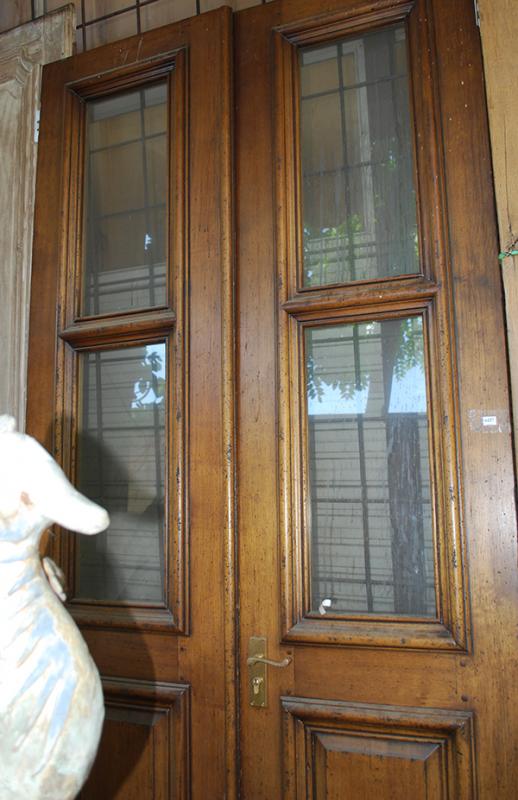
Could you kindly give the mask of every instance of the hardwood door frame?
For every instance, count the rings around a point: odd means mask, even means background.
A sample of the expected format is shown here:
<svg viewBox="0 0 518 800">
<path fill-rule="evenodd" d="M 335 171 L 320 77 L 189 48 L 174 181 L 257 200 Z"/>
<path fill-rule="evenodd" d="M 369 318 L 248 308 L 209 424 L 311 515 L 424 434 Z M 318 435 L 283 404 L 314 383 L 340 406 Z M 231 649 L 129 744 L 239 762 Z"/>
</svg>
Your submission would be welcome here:
<svg viewBox="0 0 518 800">
<path fill-rule="evenodd" d="M 512 656 L 509 638 L 516 598 L 516 552 L 511 450 L 505 414 L 509 406 L 500 282 L 495 262 L 496 236 L 480 50 L 469 0 L 465 0 L 452 21 L 447 0 L 422 0 L 438 41 L 451 43 L 438 62 L 432 47 L 430 56 L 437 82 L 436 110 L 440 117 L 440 147 L 445 160 L 444 203 L 437 226 L 446 232 L 442 246 L 446 265 L 452 265 L 455 351 L 451 375 L 459 369 L 461 398 L 448 421 L 448 436 L 458 437 L 464 478 L 444 486 L 458 505 L 458 520 L 465 529 L 467 575 L 460 573 L 476 600 L 462 644 L 453 653 L 430 649 L 425 669 L 423 652 L 398 648 L 394 640 L 382 649 L 391 674 L 379 666 L 375 641 L 353 641 L 344 649 L 313 646 L 312 638 L 290 641 L 282 603 L 283 554 L 279 547 L 282 514 L 288 514 L 279 492 L 284 444 L 278 442 L 283 406 L 278 394 L 283 380 L 277 348 L 280 316 L 279 292 L 284 292 L 283 237 L 292 236 L 290 224 L 279 223 L 280 214 L 290 214 L 280 196 L 287 162 L 280 148 L 279 66 L 287 39 L 339 31 L 352 12 L 375 25 L 394 9 L 411 11 L 415 3 L 392 0 L 327 0 L 324 11 L 320 0 L 278 0 L 234 14 L 236 272 L 233 266 L 234 214 L 232 195 L 232 14 L 227 8 L 86 53 L 45 69 L 42 117 L 37 192 L 28 389 L 28 429 L 67 466 L 73 466 L 73 431 L 62 425 L 63 403 L 55 405 L 56 390 L 65 399 L 73 372 L 64 370 L 63 352 L 87 342 L 102 347 L 108 340 L 102 325 L 87 327 L 70 316 L 62 323 L 63 293 L 59 302 L 59 275 L 68 265 L 66 186 L 62 186 L 66 131 L 66 84 L 106 71 L 148 61 L 155 54 L 186 50 L 191 98 L 211 76 L 219 90 L 206 95 L 214 114 L 209 124 L 206 105 L 189 104 L 188 214 L 190 230 L 187 242 L 191 282 L 187 284 L 189 386 L 185 420 L 200 422 L 189 430 L 187 468 L 192 494 L 189 508 L 190 614 L 185 616 L 184 635 L 169 638 L 142 614 L 138 633 L 120 621 L 100 620 L 78 610 L 89 646 L 106 678 L 107 697 L 114 708 L 133 706 L 172 717 L 160 729 L 161 753 L 175 730 L 187 748 L 179 796 L 263 799 L 303 797 L 306 782 L 300 767 L 312 753 L 303 749 L 321 731 L 374 730 L 380 735 L 406 735 L 420 725 L 431 741 L 442 742 L 451 764 L 457 749 L 476 763 L 446 785 L 460 797 L 512 797 L 515 781 L 512 765 L 499 763 L 516 733 L 510 718 L 481 730 L 476 716 L 484 705 L 504 706 L 506 685 L 498 683 Z M 250 636 L 267 635 L 270 658 L 292 657 L 287 669 L 269 672 L 269 705 L 263 709 L 250 708 L 246 658 Z M 145 328 L 128 316 L 115 332 L 119 342 L 133 341 Z M 503 429 L 488 436 L 480 427 L 480 414 L 497 410 Z M 312 303 L 292 294 L 284 299 L 291 314 L 306 315 Z M 469 156 L 473 170 L 455 170 L 449 150 Z M 501 603 L 497 631 L 480 609 Z M 156 317 L 153 335 L 165 333 L 172 321 L 165 313 Z M 409 280 L 399 293 L 400 309 L 416 289 Z M 215 558 L 210 559 L 206 532 L 218 532 Z M 470 748 L 474 729 L 484 754 L 477 762 Z M 343 309 L 343 301 L 330 291 L 326 309 Z M 141 648 L 153 651 L 151 682 Z M 127 664 L 122 676 L 115 668 L 121 653 Z M 486 672 L 479 675 L 477 657 L 482 653 Z M 58 351 L 51 335 L 61 329 Z M 366 305 L 360 287 L 354 302 Z M 58 559 L 67 552 L 50 544 Z M 221 47 L 216 55 L 215 30 Z"/>
<path fill-rule="evenodd" d="M 480 42 L 470 0 L 459 2 L 453 19 L 447 0 L 412 3 L 329 0 L 323 9 L 319 0 L 283 0 L 240 12 L 235 17 L 236 94 L 237 336 L 238 523 L 239 527 L 242 797 L 306 797 L 304 764 L 313 769 L 311 745 L 301 751 L 304 733 L 318 726 L 372 725 L 376 714 L 386 714 L 396 732 L 398 712 L 417 723 L 422 707 L 434 736 L 442 736 L 435 709 L 443 709 L 449 732 L 469 729 L 481 749 L 457 784 L 448 785 L 462 797 L 512 797 L 517 776 L 508 742 L 518 736 L 514 723 L 503 713 L 514 679 L 498 682 L 512 662 L 512 629 L 518 594 L 516 567 L 516 525 L 505 340 Z M 419 111 L 438 132 L 435 161 L 446 163 L 442 176 L 431 161 L 424 166 L 429 217 L 420 221 L 428 248 L 424 271 L 444 294 L 441 336 L 449 326 L 452 349 L 431 347 L 441 379 L 449 374 L 440 393 L 449 410 L 435 420 L 436 446 L 443 459 L 442 502 L 451 508 L 451 546 L 443 551 L 444 567 L 460 571 L 450 598 L 459 608 L 447 624 L 453 635 L 444 652 L 431 639 L 407 643 L 401 628 L 370 622 L 371 634 L 359 637 L 360 621 L 342 632 L 343 650 L 321 637 L 317 648 L 311 627 L 302 637 L 293 622 L 299 619 L 318 628 L 298 607 L 291 580 L 281 579 L 291 558 L 300 570 L 300 554 L 294 553 L 290 496 L 296 513 L 304 477 L 297 470 L 298 449 L 289 446 L 300 424 L 288 411 L 301 383 L 294 370 L 298 356 L 291 344 L 282 347 L 283 317 L 317 320 L 346 312 L 354 318 L 395 308 L 415 308 L 420 291 L 427 306 L 436 288 L 401 280 L 366 311 L 367 286 L 357 285 L 342 296 L 336 287 L 295 293 L 290 278 L 296 258 L 295 208 L 296 158 L 292 152 L 296 113 L 291 104 L 289 66 L 282 67 L 291 41 L 318 42 L 347 28 L 351 31 L 378 25 L 393 14 L 416 14 L 418 5 L 422 36 L 421 64 L 414 70 L 427 106 Z M 267 636 L 270 658 L 292 657 L 288 668 L 269 671 L 269 706 L 259 709 L 249 706 L 247 652 L 251 636 Z M 494 432 L 484 432 L 481 420 L 486 414 L 499 420 Z M 417 149 L 429 132 L 422 127 Z M 490 616 L 499 597 L 498 618 Z M 441 258 L 444 266 L 440 279 L 436 267 Z M 430 96 L 430 69 L 436 78 Z M 443 203 L 429 203 L 436 192 Z M 388 671 L 379 666 L 382 652 Z M 285 613 L 291 601 L 297 612 Z M 454 456 L 445 456 L 445 443 Z M 508 752 L 504 769 L 501 753 Z"/>
<path fill-rule="evenodd" d="M 237 796 L 236 649 L 234 530 L 233 304 L 231 100 L 232 20 L 230 8 L 224 8 L 114 43 L 48 66 L 44 71 L 34 246 L 28 389 L 28 432 L 44 444 L 72 476 L 75 468 L 75 427 L 71 422 L 77 402 L 76 381 L 78 352 L 170 337 L 170 369 L 185 376 L 185 387 L 176 381 L 168 397 L 175 410 L 168 432 L 174 460 L 170 472 L 169 520 L 175 554 L 169 608 L 160 609 L 113 607 L 72 602 L 70 606 L 105 680 L 109 713 L 117 720 L 132 709 L 157 730 L 150 741 L 156 791 L 174 797 Z M 81 184 L 84 98 L 118 88 L 122 89 L 173 67 L 178 80 L 173 128 L 179 135 L 170 154 L 174 186 L 170 190 L 175 217 L 169 253 L 170 269 L 169 302 L 161 309 L 105 317 L 77 317 L 76 263 L 80 254 Z M 49 553 L 68 570 L 75 565 L 67 534 L 49 539 Z M 93 774 L 98 782 L 109 765 L 109 756 Z M 182 538 L 176 538 L 177 519 L 182 523 Z"/>
</svg>

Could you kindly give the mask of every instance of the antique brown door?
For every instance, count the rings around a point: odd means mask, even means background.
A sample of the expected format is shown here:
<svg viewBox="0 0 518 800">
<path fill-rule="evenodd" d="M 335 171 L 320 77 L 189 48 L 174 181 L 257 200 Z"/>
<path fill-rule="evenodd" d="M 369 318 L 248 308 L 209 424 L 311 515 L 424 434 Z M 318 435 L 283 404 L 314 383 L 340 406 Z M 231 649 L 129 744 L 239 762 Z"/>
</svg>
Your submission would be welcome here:
<svg viewBox="0 0 518 800">
<path fill-rule="evenodd" d="M 256 800 L 346 798 L 453 799 L 515 797 L 517 780 L 516 656 L 517 560 L 505 345 L 479 40 L 471 0 L 284 1 L 241 12 L 235 28 L 238 370 L 237 419 L 242 768 L 242 797 Z M 285 666 L 274 667 L 248 660 L 258 651 Z"/>
<path fill-rule="evenodd" d="M 232 490 L 231 318 L 230 141 L 231 14 L 224 9 L 52 64 L 44 73 L 31 325 L 28 430 L 54 451 L 83 491 L 108 508 L 112 525 L 92 543 L 64 534 L 51 543 L 51 553 L 64 566 L 69 582 L 69 609 L 80 625 L 103 678 L 108 712 L 100 752 L 82 799 L 224 797 L 229 770 L 236 764 L 233 688 L 234 660 L 232 582 L 224 586 L 222 576 L 231 570 Z"/>
<path fill-rule="evenodd" d="M 276 0 L 233 15 L 223 9 L 51 65 L 44 74 L 31 326 L 28 429 L 55 452 L 84 491 L 108 507 L 113 521 L 108 533 L 86 543 L 61 533 L 48 544 L 70 577 L 69 603 L 103 675 L 107 706 L 104 740 L 83 798 L 289 799 L 293 798 L 513 799 L 516 781 L 516 533 L 504 334 L 479 41 L 470 1 L 424 0 Z"/>
</svg>

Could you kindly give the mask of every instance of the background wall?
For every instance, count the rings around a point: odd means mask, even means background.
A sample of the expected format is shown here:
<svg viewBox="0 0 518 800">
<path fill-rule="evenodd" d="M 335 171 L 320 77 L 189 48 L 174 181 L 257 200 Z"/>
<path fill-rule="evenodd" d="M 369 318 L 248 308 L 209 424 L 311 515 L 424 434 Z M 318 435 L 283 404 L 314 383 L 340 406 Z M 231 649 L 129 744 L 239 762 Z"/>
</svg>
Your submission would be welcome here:
<svg viewBox="0 0 518 800">
<path fill-rule="evenodd" d="M 479 0 L 480 7 L 481 27 L 492 150 L 495 189 L 501 253 L 518 250 L 518 107 L 516 102 L 518 22 L 518 3 L 514 0 Z M 506 310 L 510 367 L 514 417 L 515 459 L 518 454 L 518 256 L 509 256 L 501 261 L 506 300 Z"/>
<path fill-rule="evenodd" d="M 20 430 L 24 429 L 27 380 L 27 353 L 35 184 L 37 157 L 37 146 L 34 135 L 36 112 L 40 102 L 41 70 L 42 65 L 71 55 L 75 34 L 73 9 L 68 7 L 59 12 L 49 14 L 0 35 L 0 307 L 0 414 L 7 413 L 16 416 Z"/>
<path fill-rule="evenodd" d="M 227 4 L 236 10 L 259 4 L 267 0 L 72 0 L 76 8 L 77 22 L 77 50 L 90 49 L 112 41 L 195 15 Z M 2 0 L 0 8 L 0 30 L 6 30 L 64 5 L 64 0 Z"/>
</svg>

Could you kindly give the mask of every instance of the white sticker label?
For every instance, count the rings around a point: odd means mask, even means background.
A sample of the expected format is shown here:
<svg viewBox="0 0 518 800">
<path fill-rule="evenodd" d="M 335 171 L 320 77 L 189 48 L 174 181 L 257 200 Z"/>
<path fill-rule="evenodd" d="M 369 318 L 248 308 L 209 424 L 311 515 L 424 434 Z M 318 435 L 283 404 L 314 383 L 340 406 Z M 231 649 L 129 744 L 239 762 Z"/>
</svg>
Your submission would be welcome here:
<svg viewBox="0 0 518 800">
<path fill-rule="evenodd" d="M 468 413 L 469 423 L 472 431 L 484 433 L 510 433 L 510 420 L 508 411 L 505 409 L 487 409 L 483 410 L 471 409 Z"/>
</svg>

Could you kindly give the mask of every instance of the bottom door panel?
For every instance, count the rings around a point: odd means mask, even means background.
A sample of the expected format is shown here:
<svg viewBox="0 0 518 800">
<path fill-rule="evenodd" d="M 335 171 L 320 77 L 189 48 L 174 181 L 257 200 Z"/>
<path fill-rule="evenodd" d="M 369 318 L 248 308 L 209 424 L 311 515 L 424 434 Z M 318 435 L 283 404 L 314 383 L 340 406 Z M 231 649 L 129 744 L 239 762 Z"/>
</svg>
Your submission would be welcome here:
<svg viewBox="0 0 518 800">
<path fill-rule="evenodd" d="M 179 800 L 189 797 L 189 687 L 185 685 L 129 680 L 104 679 L 103 683 L 105 695 L 106 713 L 103 733 L 98 754 L 88 781 L 80 795 L 81 800 L 141 800 L 145 798 L 164 799 L 174 797 Z"/>
<path fill-rule="evenodd" d="M 344 797 L 359 798 L 375 797 L 379 800 L 429 800 L 466 800 L 475 796 L 472 758 L 473 740 L 472 714 L 468 712 L 339 702 L 335 703 L 312 699 L 284 697 L 282 701 L 285 729 L 285 799 L 337 800 Z"/>
</svg>

